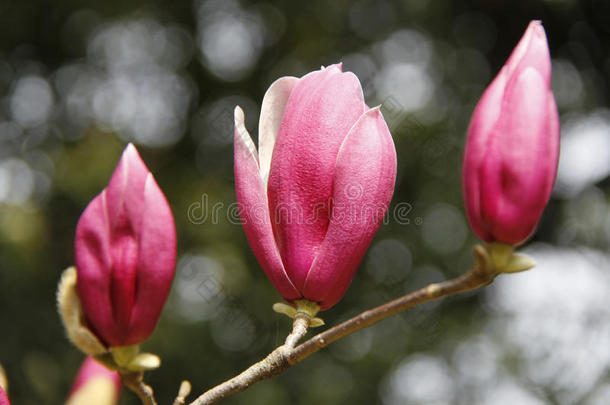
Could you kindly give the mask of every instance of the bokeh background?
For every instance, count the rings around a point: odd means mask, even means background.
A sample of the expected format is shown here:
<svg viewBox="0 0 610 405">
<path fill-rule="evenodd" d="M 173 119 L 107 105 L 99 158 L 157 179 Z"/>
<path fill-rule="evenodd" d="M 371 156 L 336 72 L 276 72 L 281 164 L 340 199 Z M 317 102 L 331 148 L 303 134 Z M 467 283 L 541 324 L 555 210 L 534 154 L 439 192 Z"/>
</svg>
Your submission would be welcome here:
<svg viewBox="0 0 610 405">
<path fill-rule="evenodd" d="M 306 2 L 214 0 L 188 1 L 0 0 L 0 361 L 8 372 L 14 404 L 61 404 L 82 357 L 67 341 L 55 310 L 55 289 L 61 271 L 72 264 L 74 227 L 85 205 L 105 186 L 126 142 L 134 141 L 171 203 L 179 235 L 179 260 L 173 289 L 158 327 L 143 349 L 162 355 L 164 367 L 147 375 L 162 405 L 171 402 L 182 378 L 192 380 L 195 395 L 244 369 L 283 341 L 291 322 L 270 310 L 279 297 L 261 271 L 236 220 L 232 171 L 232 110 L 237 103 L 245 109 L 249 131 L 255 136 L 261 99 L 270 82 L 283 75 L 297 76 L 338 61 L 359 76 L 369 105 L 381 104 L 394 136 L 399 159 L 397 187 L 387 223 L 382 226 L 343 301 L 323 315 L 328 325 L 427 284 L 460 274 L 471 265 L 470 249 L 476 242 L 466 223 L 461 194 L 460 167 L 466 127 L 477 99 L 508 56 L 531 19 L 543 19 L 553 58 L 553 84 L 562 122 L 561 160 L 556 188 L 537 232 L 525 248 L 540 264 L 528 273 L 500 277 L 491 287 L 416 308 L 341 341 L 290 370 L 227 400 L 226 404 L 521 404 L 604 405 L 610 403 L 610 152 L 610 2 L 602 0 L 489 1 L 365 0 L 311 0 Z M 135 396 L 124 392 L 121 404 L 136 404 Z"/>
</svg>

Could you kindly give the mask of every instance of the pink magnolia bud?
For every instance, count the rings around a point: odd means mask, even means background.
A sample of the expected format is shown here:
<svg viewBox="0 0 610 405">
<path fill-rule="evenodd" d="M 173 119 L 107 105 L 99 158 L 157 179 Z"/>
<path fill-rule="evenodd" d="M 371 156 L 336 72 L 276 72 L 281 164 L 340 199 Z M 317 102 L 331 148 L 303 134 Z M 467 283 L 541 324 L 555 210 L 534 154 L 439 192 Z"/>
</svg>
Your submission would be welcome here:
<svg viewBox="0 0 610 405">
<path fill-rule="evenodd" d="M 10 405 L 10 403 L 6 394 L 1 386 L 0 387 L 0 405 Z"/>
<path fill-rule="evenodd" d="M 468 218 L 473 231 L 484 241 L 517 245 L 523 242 L 534 230 L 549 199 L 556 174 L 559 150 L 559 118 L 551 86 L 551 63 L 544 29 L 539 21 L 532 21 L 521 40 L 500 72 L 484 93 L 475 110 L 469 127 L 463 167 L 463 190 Z"/>
<path fill-rule="evenodd" d="M 87 357 L 80 368 L 69 395 L 66 405 L 115 405 L 118 401 L 121 388 L 121 381 L 119 375 L 116 371 L 110 371 L 91 357 Z"/>
<path fill-rule="evenodd" d="M 346 291 L 365 252 L 380 224 L 393 194 L 396 172 L 396 153 L 390 133 L 379 108 L 369 109 L 364 102 L 360 82 L 354 74 L 342 72 L 341 65 L 334 65 L 308 74 L 301 78 L 283 77 L 272 84 L 263 100 L 259 124 L 259 147 L 257 151 L 244 125 L 244 114 L 238 106 L 235 112 L 235 175 L 237 199 L 246 236 L 259 262 L 276 289 L 288 301 L 304 299 L 318 303 L 323 311 L 336 304 Z"/>
<path fill-rule="evenodd" d="M 108 185 L 88 206 L 79 220 L 76 231 L 75 247 L 77 274 L 77 290 L 87 322 L 92 331 L 108 346 L 125 346 L 141 342 L 152 333 L 170 289 L 175 269 L 176 249 L 176 238 L 173 216 L 164 195 L 133 145 L 129 144 L 124 151 Z"/>
</svg>

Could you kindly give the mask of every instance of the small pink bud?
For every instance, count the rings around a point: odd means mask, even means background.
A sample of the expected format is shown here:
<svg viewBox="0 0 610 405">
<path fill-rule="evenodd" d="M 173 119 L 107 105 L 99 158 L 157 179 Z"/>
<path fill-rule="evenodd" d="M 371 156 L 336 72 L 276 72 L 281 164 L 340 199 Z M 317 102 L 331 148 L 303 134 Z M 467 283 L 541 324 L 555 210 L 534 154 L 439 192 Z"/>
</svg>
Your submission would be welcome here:
<svg viewBox="0 0 610 405">
<path fill-rule="evenodd" d="M 463 174 L 463 189 L 467 214 L 472 230 L 484 241 L 518 245 L 527 239 L 534 230 L 549 199 L 556 175 L 559 151 L 559 118 L 551 86 L 551 62 L 545 33 L 540 21 L 531 21 L 523 37 L 498 75 L 485 91 L 475 110 L 470 124 L 464 157 Z"/>
<path fill-rule="evenodd" d="M 10 405 L 9 399 L 8 398 L 5 392 L 1 386 L 0 387 L 0 405 Z"/>
<path fill-rule="evenodd" d="M 124 151 L 108 185 L 88 206 L 79 220 L 76 231 L 75 246 L 77 275 L 77 290 L 88 325 L 103 343 L 109 346 L 123 346 L 136 344 L 146 339 L 154 329 L 170 289 L 174 274 L 176 254 L 176 237 L 173 217 L 165 197 L 134 146 L 130 144 Z"/>
<path fill-rule="evenodd" d="M 334 65 L 308 74 L 301 78 L 283 77 L 272 84 L 263 100 L 259 125 L 259 147 L 257 151 L 244 125 L 244 114 L 238 106 L 235 112 L 235 175 L 237 200 L 240 206 L 240 213 L 247 238 L 262 267 L 277 290 L 288 301 L 304 299 L 318 303 L 323 311 L 338 302 L 346 291 L 365 252 L 379 226 L 391 200 L 396 176 L 396 154 L 391 135 L 379 108 L 369 109 L 364 102 L 361 85 L 355 74 L 342 72 L 341 65 Z"/>
<path fill-rule="evenodd" d="M 87 357 L 82 364 L 79 370 L 69 395 L 66 405 L 115 405 L 118 401 L 121 388 L 121 381 L 119 375 L 116 371 L 109 370 L 91 357 Z"/>
</svg>

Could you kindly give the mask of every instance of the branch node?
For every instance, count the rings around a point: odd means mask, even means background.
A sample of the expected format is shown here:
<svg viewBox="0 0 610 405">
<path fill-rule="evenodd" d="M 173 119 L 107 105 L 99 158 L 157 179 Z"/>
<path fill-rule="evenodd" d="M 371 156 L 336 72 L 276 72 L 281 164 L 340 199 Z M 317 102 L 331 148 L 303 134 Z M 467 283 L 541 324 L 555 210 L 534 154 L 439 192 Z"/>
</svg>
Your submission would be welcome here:
<svg viewBox="0 0 610 405">
<path fill-rule="evenodd" d="M 426 295 L 431 296 L 429 297 L 434 297 L 438 296 L 441 292 L 442 290 L 439 284 L 437 283 L 433 283 L 435 284 L 430 284 L 430 285 L 426 287 Z"/>
</svg>

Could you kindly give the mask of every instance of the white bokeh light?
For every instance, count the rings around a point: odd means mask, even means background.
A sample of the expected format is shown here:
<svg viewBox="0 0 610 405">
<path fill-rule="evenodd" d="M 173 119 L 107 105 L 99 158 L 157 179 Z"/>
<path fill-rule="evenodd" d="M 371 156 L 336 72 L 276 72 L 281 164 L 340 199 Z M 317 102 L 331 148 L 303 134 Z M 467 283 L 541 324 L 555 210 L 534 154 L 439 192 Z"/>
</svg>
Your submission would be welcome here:
<svg viewBox="0 0 610 405">
<path fill-rule="evenodd" d="M 513 379 L 506 375 L 499 380 L 498 384 L 485 387 L 482 393 L 477 395 L 479 398 L 475 404 L 479 405 L 545 405 L 545 402 L 536 396 L 521 384 L 520 384 Z"/>
<path fill-rule="evenodd" d="M 563 126 L 557 183 L 555 188 L 555 192 L 565 197 L 571 197 L 590 185 L 602 180 L 610 174 L 610 110 L 599 110 L 589 115 L 569 118 Z"/>
<path fill-rule="evenodd" d="M 536 258 L 537 266 L 524 274 L 517 274 L 499 278 L 487 292 L 487 299 L 493 311 L 488 330 L 493 340 L 506 350 L 520 353 L 519 374 L 522 378 L 548 390 L 552 390 L 560 403 L 565 404 L 579 403 L 579 399 L 588 394 L 594 388 L 595 382 L 602 378 L 610 367 L 610 266 L 610 256 L 593 251 L 561 249 L 541 245 L 528 248 L 526 252 Z"/>
<path fill-rule="evenodd" d="M 395 62 L 420 65 L 424 67 L 429 65 L 432 57 L 433 49 L 431 42 L 426 35 L 415 30 L 410 30 L 404 29 L 395 32 L 386 40 L 379 44 L 379 55 L 385 63 Z"/>
<path fill-rule="evenodd" d="M 416 111 L 424 108 L 432 98 L 435 87 L 434 83 L 424 68 L 418 64 L 398 63 L 396 64 L 391 64 L 383 68 L 376 80 L 376 87 L 378 92 L 378 96 L 381 100 L 394 99 L 404 112 Z"/>
<path fill-rule="evenodd" d="M 455 394 L 455 387 L 448 366 L 444 360 L 434 356 L 422 354 L 416 354 L 402 361 L 391 373 L 382 394 L 383 403 L 387 405 L 401 405 L 405 404 L 420 405 L 433 405 L 450 404 Z"/>
<path fill-rule="evenodd" d="M 374 85 L 377 92 L 377 97 L 382 103 L 392 103 L 394 109 L 398 108 L 403 112 L 419 112 L 428 107 L 436 90 L 436 83 L 438 71 L 431 65 L 434 49 L 431 41 L 424 33 L 414 30 L 401 29 L 395 32 L 383 41 L 373 44 L 371 52 L 375 60 L 381 64 L 380 70 L 375 76 Z"/>
<path fill-rule="evenodd" d="M 219 316 L 220 307 L 225 298 L 225 294 L 222 287 L 224 269 L 221 263 L 208 256 L 192 254 L 186 254 L 179 259 L 177 266 L 175 285 L 170 307 L 174 311 L 183 319 L 190 322 L 196 322 L 213 319 Z"/>
<path fill-rule="evenodd" d="M 14 120 L 24 127 L 33 127 L 44 123 L 49 117 L 52 111 L 54 101 L 52 91 L 47 81 L 39 76 L 26 76 L 17 80 L 13 93 L 10 99 L 10 109 Z"/>
<path fill-rule="evenodd" d="M 482 335 L 469 338 L 460 344 L 454 352 L 453 360 L 455 367 L 459 373 L 460 381 L 463 386 L 475 385 L 487 385 L 495 380 L 500 367 L 499 360 L 500 355 L 499 350 L 487 335 Z"/>
<path fill-rule="evenodd" d="M 215 0 L 208 0 L 201 3 L 198 10 L 198 45 L 201 51 L 202 61 L 206 68 L 219 78 L 228 81 L 240 80 L 248 74 L 260 57 L 264 43 L 265 27 L 260 16 L 256 13 L 245 10 L 236 2 L 232 0 L 219 1 Z"/>
<path fill-rule="evenodd" d="M 62 67 L 55 74 L 55 83 L 63 101 L 63 113 L 77 130 L 76 138 L 93 121 L 96 125 L 105 130 L 114 132 L 125 141 L 131 141 L 151 147 L 164 147 L 175 143 L 183 136 L 186 117 L 195 94 L 188 76 L 180 71 L 190 59 L 192 51 L 192 41 L 187 32 L 176 26 L 165 26 L 151 19 L 142 18 L 104 24 L 96 29 L 89 42 L 87 63 L 76 63 Z"/>
<path fill-rule="evenodd" d="M 29 166 L 22 159 L 11 158 L 0 162 L 0 202 L 3 202 L 15 205 L 19 205 L 25 203 L 33 193 L 35 185 L 35 179 L 34 174 Z"/>
</svg>

